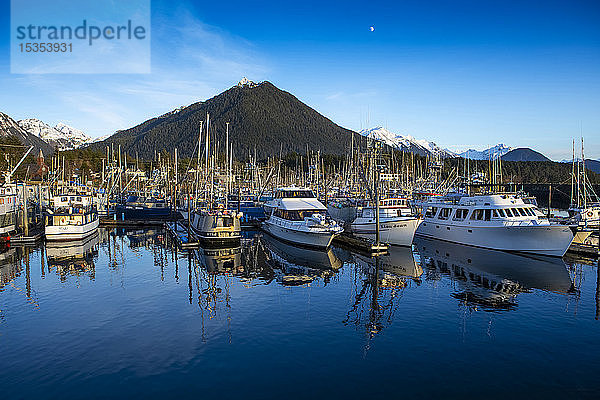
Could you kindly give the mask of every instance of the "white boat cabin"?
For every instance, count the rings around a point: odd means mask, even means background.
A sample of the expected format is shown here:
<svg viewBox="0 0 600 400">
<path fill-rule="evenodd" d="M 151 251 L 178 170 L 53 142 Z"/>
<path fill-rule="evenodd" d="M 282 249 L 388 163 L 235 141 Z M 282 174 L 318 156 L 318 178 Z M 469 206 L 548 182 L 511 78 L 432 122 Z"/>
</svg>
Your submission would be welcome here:
<svg viewBox="0 0 600 400">
<path fill-rule="evenodd" d="M 501 194 L 497 195 L 466 196 L 459 199 L 458 203 L 439 201 L 424 204 L 424 214 L 425 220 L 433 221 L 446 222 L 459 225 L 476 223 L 481 224 L 492 225 L 496 224 L 509 225 L 532 225 L 549 224 L 548 220 L 543 217 L 535 205 L 529 203 L 525 203 L 522 198 L 512 194 Z"/>
</svg>

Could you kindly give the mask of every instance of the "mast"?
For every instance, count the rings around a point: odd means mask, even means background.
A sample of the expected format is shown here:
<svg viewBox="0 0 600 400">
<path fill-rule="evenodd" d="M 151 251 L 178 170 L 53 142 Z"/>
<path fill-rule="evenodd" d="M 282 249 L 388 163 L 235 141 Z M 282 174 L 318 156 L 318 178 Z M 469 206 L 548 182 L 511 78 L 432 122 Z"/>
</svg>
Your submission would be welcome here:
<svg viewBox="0 0 600 400">
<path fill-rule="evenodd" d="M 228 200 L 230 180 L 229 159 L 229 122 L 227 122 L 226 125 L 226 144 L 225 148 L 226 158 L 226 172 L 227 170 L 226 177 L 227 181 L 226 184 L 225 205 L 225 209 L 229 208 L 228 207 Z"/>
<path fill-rule="evenodd" d="M 587 207 L 587 199 L 586 178 L 585 166 L 584 145 L 584 140 L 582 136 L 581 139 L 581 148 L 582 170 L 582 182 L 581 182 L 583 190 L 583 206 L 584 212 Z"/>
<path fill-rule="evenodd" d="M 575 161 L 576 163 L 575 156 L 575 139 L 573 139 L 572 142 L 572 164 L 571 185 L 571 193 L 570 206 L 573 207 L 574 205 L 574 193 L 575 173 Z"/>
</svg>

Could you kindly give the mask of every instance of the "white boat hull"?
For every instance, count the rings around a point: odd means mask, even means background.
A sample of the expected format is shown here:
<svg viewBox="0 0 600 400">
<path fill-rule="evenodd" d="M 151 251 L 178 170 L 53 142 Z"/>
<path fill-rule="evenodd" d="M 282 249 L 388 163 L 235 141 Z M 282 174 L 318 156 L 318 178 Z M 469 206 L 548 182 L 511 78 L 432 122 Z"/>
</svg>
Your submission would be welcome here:
<svg viewBox="0 0 600 400">
<path fill-rule="evenodd" d="M 80 240 L 96 232 L 99 225 L 99 220 L 97 219 L 86 224 L 80 225 L 64 225 L 46 226 L 45 231 L 46 239 L 50 241 L 76 240 Z"/>
<path fill-rule="evenodd" d="M 380 242 L 400 246 L 411 246 L 412 244 L 415 232 L 422 220 L 418 218 L 404 217 L 400 217 L 392 220 L 384 220 L 380 221 Z M 351 224 L 351 228 L 354 235 L 365 238 L 374 242 L 376 236 L 375 232 L 376 228 L 375 223 L 369 222 L 361 223 L 360 218 Z"/>
<path fill-rule="evenodd" d="M 313 232 L 302 231 L 284 227 L 274 224 L 267 220 L 263 225 L 265 231 L 280 240 L 311 247 L 321 248 L 325 248 L 329 247 L 335 234 L 332 232 Z"/>
<path fill-rule="evenodd" d="M 528 253 L 560 257 L 565 254 L 573 239 L 573 233 L 569 227 L 561 225 L 544 225 L 484 226 L 458 226 L 436 221 L 425 221 L 417 228 L 416 235 L 424 237 L 472 246 L 497 250 Z"/>
</svg>

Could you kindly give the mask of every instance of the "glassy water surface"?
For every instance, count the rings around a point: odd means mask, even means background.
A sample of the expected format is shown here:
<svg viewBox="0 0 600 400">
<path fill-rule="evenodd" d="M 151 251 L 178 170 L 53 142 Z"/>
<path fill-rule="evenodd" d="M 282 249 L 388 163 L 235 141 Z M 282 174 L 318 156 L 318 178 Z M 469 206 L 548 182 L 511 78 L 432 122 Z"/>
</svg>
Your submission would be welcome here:
<svg viewBox="0 0 600 400">
<path fill-rule="evenodd" d="M 394 247 L 389 254 L 376 259 L 335 247 L 326 252 L 296 248 L 258 232 L 248 232 L 240 247 L 183 252 L 175 249 L 162 230 L 101 230 L 99 234 L 83 243 L 2 249 L 0 256 L 0 388 L 3 398 L 205 397 L 210 396 L 256 398 L 364 398 L 373 396 L 414 397 L 539 397 L 596 398 L 600 387 L 600 338 L 598 270 L 595 260 L 531 257 L 464 247 L 431 240 L 416 240 L 415 251 Z"/>
</svg>

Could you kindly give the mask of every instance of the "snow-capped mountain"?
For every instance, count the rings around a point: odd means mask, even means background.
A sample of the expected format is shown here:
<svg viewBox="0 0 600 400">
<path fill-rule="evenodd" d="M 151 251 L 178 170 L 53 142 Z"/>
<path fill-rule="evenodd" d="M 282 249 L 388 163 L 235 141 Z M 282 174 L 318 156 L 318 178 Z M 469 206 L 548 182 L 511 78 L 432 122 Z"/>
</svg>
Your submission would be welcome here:
<svg viewBox="0 0 600 400">
<path fill-rule="evenodd" d="M 457 155 L 458 156 L 475 160 L 487 160 L 491 158 L 493 159 L 504 155 L 514 149 L 514 148 L 507 146 L 501 143 L 482 151 L 479 151 L 472 149 L 467 150 Z"/>
<path fill-rule="evenodd" d="M 244 77 L 238 82 L 237 86 L 240 87 L 248 87 L 252 88 L 260 85 L 260 83 L 257 83 L 250 80 L 245 77 Z"/>
<path fill-rule="evenodd" d="M 0 112 L 0 137 L 15 137 L 18 141 L 27 146 L 31 145 L 34 146 L 34 154 L 37 154 L 41 150 L 46 155 L 52 154 L 53 148 L 40 138 L 28 132 L 24 129 L 12 118 L 6 114 Z"/>
<path fill-rule="evenodd" d="M 49 144 L 62 150 L 68 150 L 78 148 L 84 145 L 91 143 L 93 140 L 83 132 L 79 130 L 62 123 L 60 123 L 53 127 L 38 119 L 31 118 L 18 121 L 19 126 L 28 132 L 40 138 Z"/>
<path fill-rule="evenodd" d="M 412 136 L 396 134 L 381 126 L 363 130 L 358 133 L 364 136 L 381 141 L 390 146 L 400 150 L 413 152 L 422 155 L 438 155 L 442 157 L 455 157 L 456 155 L 452 152 L 448 150 L 440 148 L 436 143 L 421 139 L 417 139 Z"/>
</svg>

